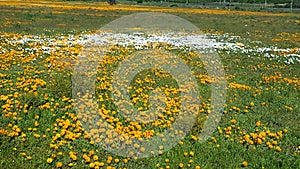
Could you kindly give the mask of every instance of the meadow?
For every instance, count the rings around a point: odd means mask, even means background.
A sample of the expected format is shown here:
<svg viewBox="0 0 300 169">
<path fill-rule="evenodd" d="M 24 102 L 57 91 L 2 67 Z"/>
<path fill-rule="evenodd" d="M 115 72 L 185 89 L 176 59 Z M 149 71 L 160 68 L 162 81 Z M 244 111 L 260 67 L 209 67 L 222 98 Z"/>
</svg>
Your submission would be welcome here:
<svg viewBox="0 0 300 169">
<path fill-rule="evenodd" d="M 19 1 L 1 0 L 0 6 L 0 168 L 10 169 L 19 168 L 122 168 L 132 169 L 139 168 L 151 169 L 194 168 L 300 168 L 300 91 L 300 12 L 262 12 L 227 10 L 195 9 L 142 6 L 119 4 L 112 6 L 102 2 L 74 2 L 31 0 Z M 212 40 L 221 59 L 226 74 L 227 92 L 222 118 L 212 136 L 203 143 L 198 142 L 198 136 L 206 116 L 210 113 L 210 85 L 212 81 L 203 69 L 203 64 L 193 57 L 195 53 L 176 49 L 170 51 L 179 55 L 189 67 L 195 69 L 195 76 L 202 92 L 198 118 L 191 131 L 170 150 L 149 158 L 134 158 L 118 156 L 97 146 L 98 139 L 93 139 L 80 122 L 90 120 L 75 111 L 72 95 L 72 81 L 73 69 L 86 37 L 110 22 L 125 15 L 148 11 L 169 13 L 184 18 L 198 27 Z M 110 86 L 113 72 L 122 59 L 137 49 L 132 46 L 126 48 L 117 45 L 111 47 L 104 61 L 100 63 L 96 83 L 97 100 L 102 112 L 101 116 L 127 137 L 143 138 L 152 137 L 170 126 L 176 117 L 178 97 L 177 85 L 168 74 L 155 70 L 142 73 L 135 77 L 130 93 L 137 109 L 147 109 L 148 105 L 149 83 L 160 86 L 169 97 L 169 111 L 161 115 L 152 123 L 144 125 L 121 117 L 111 101 Z M 168 49 L 173 47 L 162 43 L 154 46 Z M 136 148 L 143 153 L 143 148 L 136 145 Z M 165 147 L 159 146 L 160 151 Z"/>
</svg>

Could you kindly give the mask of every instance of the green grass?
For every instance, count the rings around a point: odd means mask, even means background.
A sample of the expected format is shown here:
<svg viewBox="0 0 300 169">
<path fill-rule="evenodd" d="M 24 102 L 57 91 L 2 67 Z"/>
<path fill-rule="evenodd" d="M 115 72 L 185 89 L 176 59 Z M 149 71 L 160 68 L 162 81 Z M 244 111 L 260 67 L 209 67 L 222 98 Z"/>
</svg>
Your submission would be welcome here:
<svg viewBox="0 0 300 169">
<path fill-rule="evenodd" d="M 22 105 L 28 104 L 28 113 L 24 113 L 23 109 L 19 108 L 12 109 L 18 113 L 16 117 L 22 119 L 18 120 L 11 117 L 5 117 L 2 108 L 0 112 L 0 129 L 11 130 L 8 124 L 17 125 L 26 135 L 26 141 L 22 143 L 22 136 L 10 137 L 0 134 L 0 168 L 12 169 L 17 168 L 55 168 L 55 162 L 62 161 L 65 169 L 67 164 L 72 162 L 75 168 L 89 168 L 82 158 L 83 150 L 94 150 L 99 157 L 99 161 L 106 162 L 108 156 L 121 159 L 119 163 L 111 162 L 112 167 L 154 169 L 158 163 L 162 167 L 179 168 L 179 163 L 183 163 L 185 169 L 189 163 L 191 169 L 198 165 L 202 168 L 241 168 L 243 160 L 248 162 L 248 168 L 300 168 L 299 150 L 295 150 L 300 145 L 299 141 L 300 137 L 299 119 L 300 106 L 299 101 L 300 95 L 299 86 L 285 83 L 281 81 L 265 83 L 263 77 L 264 75 L 268 77 L 279 72 L 283 78 L 300 78 L 300 64 L 287 65 L 258 56 L 247 59 L 246 55 L 241 53 L 235 54 L 228 54 L 224 51 L 219 51 L 227 76 L 233 76 L 232 80 L 228 78 L 228 83 L 233 82 L 250 86 L 251 90 L 234 89 L 228 86 L 225 111 L 219 126 L 223 128 L 232 126 L 231 119 L 237 119 L 230 138 L 225 138 L 225 133 L 219 134 L 217 129 L 213 135 L 217 142 L 209 140 L 201 144 L 191 138 L 201 127 L 201 120 L 186 137 L 183 141 L 183 145 L 177 145 L 169 151 L 155 157 L 134 160 L 133 158 L 126 164 L 122 161 L 123 157 L 119 157 L 110 153 L 95 145 L 90 145 L 90 140 L 80 137 L 74 141 L 70 141 L 56 149 L 50 148 L 51 138 L 62 129 L 56 119 L 64 120 L 68 119 L 75 124 L 69 113 L 76 113 L 70 103 L 62 100 L 62 96 L 71 97 L 71 76 L 70 71 L 57 70 L 53 68 L 47 69 L 44 64 L 49 62 L 43 59 L 37 64 L 33 64 L 31 68 L 21 67 L 9 61 L 11 65 L 0 69 L 0 73 L 9 75 L 0 80 L 10 80 L 15 84 L 9 87 L 14 90 L 7 91 L 10 82 L 0 89 L 0 95 L 4 95 L 18 91 L 22 96 L 14 98 L 20 101 Z M 66 12 L 67 15 L 58 14 L 55 10 L 45 7 L 27 9 L 23 8 L 0 6 L 0 30 L 2 34 L 11 33 L 54 36 L 61 34 L 77 34 L 84 32 L 94 31 L 113 20 L 122 16 L 133 13 L 135 11 L 110 11 L 80 10 L 74 11 L 62 9 L 59 12 Z M 290 35 L 299 33 L 299 24 L 300 16 L 255 16 L 230 14 L 230 15 L 175 13 L 179 16 L 191 22 L 205 32 L 222 32 L 240 36 L 245 39 L 245 45 L 250 41 L 261 41 L 261 46 L 270 46 L 274 45 L 284 48 L 300 47 L 299 36 L 294 38 Z M 260 145 L 239 144 L 234 138 L 242 135 L 238 132 L 254 133 L 256 128 L 260 131 L 269 130 L 274 133 L 284 129 L 288 130 L 278 141 L 281 151 L 270 149 L 264 143 Z M 24 77 L 28 79 L 37 77 L 46 80 L 47 84 L 37 88 L 38 97 L 21 89 L 16 88 L 17 77 Z M 58 155 L 51 165 L 45 161 L 53 154 L 60 152 L 64 153 L 60 156 Z M 273 38 L 280 38 L 282 32 L 288 33 L 287 40 L 277 41 L 272 41 Z M 72 161 L 69 157 L 69 151 L 78 152 L 76 161 Z M 255 126 L 256 121 L 261 121 L 266 128 Z M 39 108 L 47 102 L 51 103 L 50 108 Z M 209 94 L 205 93 L 203 102 L 208 103 Z M 185 156 L 184 152 L 189 152 L 194 151 L 194 156 L 189 155 Z M 39 70 L 43 72 L 39 74 L 33 73 L 32 70 Z M 35 133 L 41 134 L 41 138 L 34 138 Z M 86 14 L 103 14 L 103 16 L 91 16 Z M 21 73 L 25 68 L 29 72 L 25 75 Z M 7 20 L 13 23 L 6 25 L 2 24 Z M 283 106 L 291 106 L 293 110 L 288 110 Z M 206 89 L 209 84 L 203 84 L 202 89 Z M 28 131 L 28 128 L 36 128 L 36 131 Z M 23 66 L 30 65 L 30 63 L 19 63 Z M 4 105 L 6 101 L 0 101 L 0 106 Z M 28 155 L 32 156 L 31 160 L 25 159 Z M 59 131 L 54 132 L 56 123 Z M 74 127 L 70 127 L 69 131 L 75 131 Z M 35 127 L 34 122 L 38 121 L 39 125 Z M 169 163 L 164 162 L 166 158 L 170 159 Z M 267 106 L 263 106 L 261 102 L 265 102 Z M 232 107 L 240 108 L 242 110 L 236 110 Z M 67 24 L 61 27 L 57 24 Z M 249 106 L 252 101 L 255 106 Z M 242 111 L 248 109 L 248 114 Z M 26 153 L 25 158 L 20 153 Z M 4 65 L 8 62 L 0 61 Z M 49 98 L 45 99 L 46 93 Z M 39 118 L 35 119 L 37 114 Z M 192 159 L 192 163 L 188 162 Z"/>
</svg>

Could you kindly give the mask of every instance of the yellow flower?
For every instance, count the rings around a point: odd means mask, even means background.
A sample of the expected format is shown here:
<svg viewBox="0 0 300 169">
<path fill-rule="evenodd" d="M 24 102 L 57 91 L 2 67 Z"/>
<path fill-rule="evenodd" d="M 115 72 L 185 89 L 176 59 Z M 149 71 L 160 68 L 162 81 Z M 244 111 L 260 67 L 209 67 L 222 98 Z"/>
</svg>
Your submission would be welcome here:
<svg viewBox="0 0 300 169">
<path fill-rule="evenodd" d="M 198 139 L 198 137 L 194 135 L 191 136 L 192 140 L 197 141 Z"/>
<path fill-rule="evenodd" d="M 96 155 L 94 155 L 93 158 L 94 161 L 97 161 L 98 160 L 98 156 Z"/>
<path fill-rule="evenodd" d="M 245 167 L 249 164 L 248 163 L 247 161 L 243 161 L 242 164 L 243 167 Z"/>
<path fill-rule="evenodd" d="M 35 139 L 36 138 L 40 138 L 40 135 L 38 134 L 34 134 Z"/>
<path fill-rule="evenodd" d="M 273 149 L 273 145 L 271 143 L 270 145 L 269 143 L 268 148 Z"/>
<path fill-rule="evenodd" d="M 89 156 L 92 156 L 94 154 L 94 150 L 92 150 L 89 152 Z"/>
<path fill-rule="evenodd" d="M 99 165 L 101 167 L 105 166 L 104 165 L 104 162 L 100 162 Z"/>
<path fill-rule="evenodd" d="M 259 137 L 256 142 L 258 143 L 256 144 L 262 144 L 262 141 Z"/>
<path fill-rule="evenodd" d="M 52 158 L 48 158 L 47 160 L 47 164 L 48 162 L 49 164 L 53 162 L 53 159 Z"/>
<path fill-rule="evenodd" d="M 184 164 L 183 163 L 179 163 L 179 167 L 182 168 L 184 167 Z"/>
<path fill-rule="evenodd" d="M 145 152 L 145 148 L 143 147 L 141 147 L 140 150 L 141 152 Z"/>
<path fill-rule="evenodd" d="M 90 162 L 90 157 L 85 154 L 84 153 L 83 158 L 87 164 L 88 163 Z"/>
<path fill-rule="evenodd" d="M 70 156 L 71 159 L 75 161 L 76 159 L 77 161 L 77 156 L 73 154 L 73 155 Z"/>
<path fill-rule="evenodd" d="M 279 152 L 281 151 L 281 148 L 278 146 L 277 147 L 276 145 L 275 150 Z"/>
<path fill-rule="evenodd" d="M 236 123 L 236 119 L 233 119 L 229 121 L 232 123 Z"/>
<path fill-rule="evenodd" d="M 128 159 L 123 159 L 123 162 L 126 164 L 128 161 Z"/>
<path fill-rule="evenodd" d="M 94 163 L 90 163 L 89 166 L 90 168 L 94 168 L 95 166 L 95 164 Z"/>
<path fill-rule="evenodd" d="M 61 168 L 62 166 L 62 162 L 57 162 L 56 165 L 57 168 Z"/>
</svg>

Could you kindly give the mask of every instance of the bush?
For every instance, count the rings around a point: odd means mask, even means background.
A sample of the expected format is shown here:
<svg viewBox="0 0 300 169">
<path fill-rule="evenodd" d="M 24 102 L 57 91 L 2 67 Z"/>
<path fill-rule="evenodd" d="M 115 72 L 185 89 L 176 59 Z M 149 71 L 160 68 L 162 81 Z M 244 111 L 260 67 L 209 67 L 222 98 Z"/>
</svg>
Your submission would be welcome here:
<svg viewBox="0 0 300 169">
<path fill-rule="evenodd" d="M 170 7 L 178 7 L 178 5 L 176 4 L 171 4 Z"/>
</svg>

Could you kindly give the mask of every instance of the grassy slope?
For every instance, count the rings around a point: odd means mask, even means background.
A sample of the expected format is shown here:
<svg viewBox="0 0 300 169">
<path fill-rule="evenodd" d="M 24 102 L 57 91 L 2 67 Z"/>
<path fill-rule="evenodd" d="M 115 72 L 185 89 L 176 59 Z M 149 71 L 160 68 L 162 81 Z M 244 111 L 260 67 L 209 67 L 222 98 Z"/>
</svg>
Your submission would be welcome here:
<svg viewBox="0 0 300 169">
<path fill-rule="evenodd" d="M 260 168 L 263 166 L 267 168 L 295 168 L 300 167 L 299 156 L 293 157 L 293 147 L 299 145 L 299 114 L 300 110 L 299 101 L 299 90 L 293 92 L 292 87 L 287 86 L 283 86 L 285 89 L 280 93 L 273 91 L 263 91 L 260 96 L 254 97 L 252 92 L 233 90 L 228 90 L 228 114 L 223 116 L 221 126 L 226 127 L 230 119 L 237 118 L 238 125 L 249 131 L 253 131 L 255 127 L 255 122 L 260 120 L 266 124 L 270 129 L 277 130 L 288 128 L 289 132 L 281 141 L 282 145 L 282 152 L 277 152 L 262 146 L 255 151 L 233 142 L 216 133 L 215 136 L 221 148 L 216 148 L 216 144 L 208 142 L 201 144 L 191 141 L 187 138 L 183 146 L 177 146 L 160 157 L 131 161 L 126 164 L 117 164 L 121 167 L 134 168 L 154 168 L 155 164 L 159 163 L 166 166 L 164 159 L 168 157 L 172 161 L 168 164 L 173 168 L 177 168 L 179 162 L 187 163 L 192 158 L 194 162 L 193 166 L 198 164 L 205 168 L 231 168 L 240 167 L 242 161 L 247 160 L 250 168 Z M 31 34 L 42 34 L 73 33 L 96 30 L 105 24 L 115 19 L 127 14 L 133 13 L 136 11 L 115 11 L 117 10 L 107 11 L 82 9 L 76 11 L 65 9 L 52 9 L 48 7 L 27 8 L 0 6 L 0 18 L 1 22 L 0 29 L 1 32 L 9 32 Z M 286 47 L 299 47 L 299 39 L 292 41 L 273 42 L 271 38 L 278 37 L 277 33 L 286 32 L 293 34 L 299 32 L 299 23 L 294 22 L 300 19 L 300 16 L 264 16 L 228 14 L 229 15 L 211 14 L 177 13 L 175 14 L 186 19 L 193 23 L 203 30 L 209 32 L 219 31 L 233 33 L 252 40 L 257 40 L 261 41 L 265 44 L 275 44 Z M 18 138 L 11 139 L 8 137 L 0 136 L 0 168 L 51 168 L 55 165 L 48 165 L 45 161 L 51 154 L 49 147 L 50 139 L 38 140 L 30 136 L 26 143 L 21 143 Z M 283 68 L 268 68 L 267 65 L 276 65 L 276 63 L 262 58 L 244 59 L 242 54 L 238 55 L 226 55 L 222 58 L 224 65 L 229 66 L 226 70 L 227 75 L 236 75 L 235 81 L 254 86 L 260 81 L 263 74 L 268 75 L 272 75 L 276 72 L 281 72 L 283 77 L 300 77 L 299 65 L 290 65 Z M 254 102 L 256 106 L 253 110 L 247 114 L 242 114 L 235 117 L 236 112 L 229 110 L 231 106 L 243 107 L 251 102 Z M 45 131 L 46 126 L 52 126 L 55 119 L 46 116 L 47 120 L 41 121 L 40 131 Z M 27 160 L 19 154 L 22 152 L 27 152 L 32 155 L 33 160 Z M 79 144 L 78 149 L 89 147 L 87 141 L 82 139 Z M 189 152 L 194 150 L 195 154 L 194 158 L 187 156 L 183 156 L 183 152 Z M 283 108 L 284 105 L 293 105 L 294 111 L 288 111 Z M 1 117 L 1 128 L 10 123 Z M 47 114 L 47 112 L 40 112 L 37 110 L 31 113 L 33 118 L 35 114 Z M 31 126 L 30 122 L 20 124 L 25 129 Z M 255 66 L 261 65 L 260 69 L 254 71 L 249 65 Z M 85 165 L 79 160 L 76 168 L 81 168 Z M 260 102 L 266 102 L 270 107 L 260 106 Z M 67 149 L 63 159 L 68 162 Z M 279 84 L 266 84 L 264 87 L 275 86 Z M 101 158 L 105 159 L 108 153 L 105 152 Z M 62 116 L 62 112 L 58 112 L 56 116 Z M 58 13 L 65 11 L 66 15 Z M 29 122 L 31 118 L 27 117 Z M 236 93 L 236 97 L 232 96 Z M 16 150 L 12 150 L 15 146 Z"/>
</svg>

